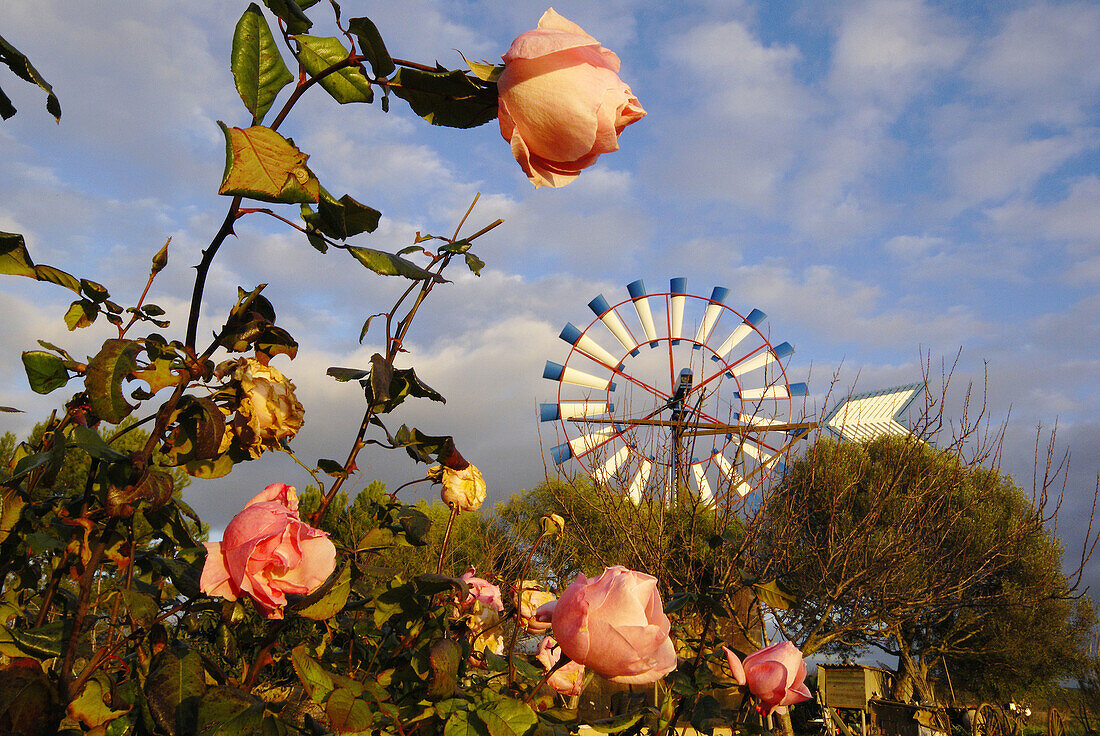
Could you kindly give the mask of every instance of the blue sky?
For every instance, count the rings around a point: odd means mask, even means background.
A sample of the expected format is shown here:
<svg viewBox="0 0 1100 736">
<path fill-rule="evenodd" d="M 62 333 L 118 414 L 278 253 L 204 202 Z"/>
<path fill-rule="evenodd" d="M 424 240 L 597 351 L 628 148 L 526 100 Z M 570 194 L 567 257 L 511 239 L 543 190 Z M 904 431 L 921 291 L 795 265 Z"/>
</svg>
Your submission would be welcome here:
<svg viewBox="0 0 1100 736">
<path fill-rule="evenodd" d="M 774 337 L 797 347 L 789 371 L 811 384 L 811 409 L 819 408 L 834 373 L 842 389 L 869 390 L 920 380 L 922 360 L 931 360 L 934 376 L 962 350 L 949 394 L 948 416 L 958 420 L 966 383 L 987 387 L 987 412 L 995 427 L 1009 417 L 1002 464 L 1030 487 L 1036 425 L 1058 426 L 1059 445 L 1073 454 L 1060 530 L 1072 550 L 1100 464 L 1100 116 L 1100 3 L 932 3 L 913 0 L 819 3 L 690 2 L 667 4 L 614 0 L 602 3 L 560 2 L 555 8 L 621 55 L 622 73 L 649 114 L 622 135 L 621 147 L 563 190 L 531 189 L 493 123 L 469 132 L 425 126 L 397 99 L 388 115 L 375 106 L 337 106 L 319 92 L 284 124 L 328 190 L 350 194 L 384 212 L 383 226 L 360 244 L 397 251 L 419 230 L 449 233 L 476 192 L 483 194 L 471 224 L 506 219 L 476 250 L 488 264 L 480 279 L 461 273 L 432 300 L 409 341 L 411 363 L 450 399 L 446 407 L 412 407 L 397 420 L 453 435 L 499 496 L 538 483 L 544 470 L 535 411 L 554 394 L 541 366 L 566 354 L 557 333 L 566 321 L 587 324 L 592 296 L 625 297 L 625 284 L 641 277 L 653 288 L 682 275 L 696 294 L 729 286 L 731 307 L 766 310 Z M 232 26 L 247 3 L 116 2 L 107 7 L 48 0 L 9 0 L 0 6 L 0 33 L 29 55 L 54 86 L 65 112 L 59 127 L 46 115 L 39 90 L 2 77 L 20 113 L 0 126 L 0 229 L 24 233 L 35 259 L 105 283 L 121 299 L 135 299 L 151 255 L 171 235 L 171 263 L 152 296 L 182 331 L 193 265 L 224 215 L 225 199 L 217 196 L 224 146 L 215 120 L 245 126 L 248 121 L 227 69 Z M 213 330 L 240 286 L 268 282 L 281 319 L 304 346 L 298 360 L 278 364 L 299 385 L 308 425 L 294 445 L 305 458 L 338 456 L 358 422 L 357 391 L 323 376 L 328 365 L 365 365 L 377 345 L 355 342 L 363 317 L 386 306 L 399 284 L 372 276 L 338 252 L 320 256 L 298 235 L 253 218 L 243 221 L 212 270 L 204 329 Z M 370 15 L 395 56 L 457 67 L 462 58 L 497 60 L 515 35 L 533 26 L 546 7 L 532 2 L 346 2 L 344 16 Z M 27 392 L 17 354 L 41 336 L 87 354 L 110 333 L 100 326 L 69 335 L 61 322 L 69 292 L 8 278 L 0 288 L 0 404 L 27 409 L 27 415 L 0 414 L 0 428 L 23 433 L 55 403 Z M 224 482 L 193 485 L 188 498 L 213 521 L 230 514 L 254 488 L 277 479 L 305 486 L 309 479 L 283 458 L 264 458 Z M 399 459 L 374 456 L 359 467 L 395 486 L 423 471 Z M 332 24 L 318 5 L 318 34 Z"/>
</svg>

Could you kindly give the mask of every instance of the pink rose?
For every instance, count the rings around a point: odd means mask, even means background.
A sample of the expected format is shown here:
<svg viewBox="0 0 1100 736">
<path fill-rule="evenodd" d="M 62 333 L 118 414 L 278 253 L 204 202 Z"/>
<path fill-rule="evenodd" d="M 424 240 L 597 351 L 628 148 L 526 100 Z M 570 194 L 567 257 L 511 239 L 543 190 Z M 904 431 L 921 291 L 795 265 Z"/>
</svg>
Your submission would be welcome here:
<svg viewBox="0 0 1100 736">
<path fill-rule="evenodd" d="M 200 589 L 206 594 L 236 600 L 243 594 L 252 598 L 267 618 L 281 620 L 286 602 L 285 593 L 307 594 L 321 586 L 334 570 L 336 551 L 326 532 L 314 528 L 298 519 L 296 489 L 276 482 L 251 499 L 227 526 L 221 542 L 206 543 L 207 556 L 200 580 Z"/>
<path fill-rule="evenodd" d="M 654 682 L 673 670 L 677 664 L 675 648 L 669 636 L 670 622 L 665 614 L 654 577 L 618 566 L 605 569 L 600 576 L 590 581 L 582 574 L 562 594 L 556 602 L 540 607 L 537 618 L 551 610 L 553 630 L 563 652 L 573 660 L 588 667 L 614 682 L 637 684 Z"/>
<path fill-rule="evenodd" d="M 475 604 L 479 604 L 499 613 L 504 609 L 501 593 L 498 586 L 490 584 L 487 580 L 475 576 L 476 569 L 472 567 L 460 577 L 470 589 L 468 596 L 461 606 L 468 608 Z"/>
<path fill-rule="evenodd" d="M 619 79 L 620 59 L 574 23 L 562 17 L 550 8 L 540 18 L 537 29 L 526 32 L 517 37 L 503 56 L 504 68 L 498 80 L 498 119 L 502 136 L 510 142 L 513 155 L 534 185 L 563 186 L 577 177 L 581 169 L 593 165 L 601 154 L 619 150 L 618 136 L 626 126 L 646 115 L 631 89 Z"/>
<path fill-rule="evenodd" d="M 513 588 L 513 597 L 517 610 L 517 618 L 519 626 L 529 634 L 541 634 L 550 628 L 550 619 L 541 620 L 537 618 L 537 611 L 542 606 L 554 600 L 555 596 L 551 593 L 539 589 L 537 583 L 532 580 L 521 580 Z"/>
<path fill-rule="evenodd" d="M 585 671 L 585 667 L 578 662 L 570 661 L 551 674 L 546 683 L 558 693 L 567 696 L 580 695 L 583 690 Z M 562 651 L 553 637 L 546 637 L 541 640 L 536 656 L 546 671 L 550 671 L 560 660 Z"/>
<path fill-rule="evenodd" d="M 739 685 L 747 685 L 751 693 L 760 701 L 757 708 L 761 715 L 767 715 L 773 712 L 786 713 L 786 706 L 810 699 L 812 695 L 805 686 L 806 668 L 800 650 L 787 640 L 758 650 L 747 656 L 742 663 L 730 649 L 723 647 L 732 676 Z"/>
</svg>

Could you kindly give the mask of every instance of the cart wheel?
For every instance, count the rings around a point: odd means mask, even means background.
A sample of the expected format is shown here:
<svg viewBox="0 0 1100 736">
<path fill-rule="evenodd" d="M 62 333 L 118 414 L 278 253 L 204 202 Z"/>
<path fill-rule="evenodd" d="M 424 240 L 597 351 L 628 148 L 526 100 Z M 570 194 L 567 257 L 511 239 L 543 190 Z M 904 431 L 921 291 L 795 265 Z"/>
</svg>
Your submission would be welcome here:
<svg viewBox="0 0 1100 736">
<path fill-rule="evenodd" d="M 1048 709 L 1047 722 L 1047 736 L 1065 736 L 1065 728 L 1063 716 L 1056 708 L 1052 707 Z"/>
<path fill-rule="evenodd" d="M 1004 716 L 1000 708 L 993 704 L 986 702 L 980 704 L 976 710 L 972 722 L 972 736 L 1006 736 L 1007 730 Z"/>
</svg>

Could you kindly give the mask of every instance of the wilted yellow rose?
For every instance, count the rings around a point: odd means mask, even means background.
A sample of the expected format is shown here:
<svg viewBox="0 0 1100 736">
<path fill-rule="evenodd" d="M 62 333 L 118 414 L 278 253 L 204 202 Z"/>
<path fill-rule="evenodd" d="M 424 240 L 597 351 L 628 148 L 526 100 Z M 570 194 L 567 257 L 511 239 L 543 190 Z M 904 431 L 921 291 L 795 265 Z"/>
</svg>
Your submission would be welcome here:
<svg viewBox="0 0 1100 736">
<path fill-rule="evenodd" d="M 278 447 L 280 440 L 293 438 L 304 424 L 304 409 L 295 396 L 293 384 L 280 371 L 254 358 L 242 358 L 221 364 L 218 368 L 219 375 L 228 376 L 237 384 L 238 402 L 235 415 L 230 423 L 234 435 L 243 449 L 247 450 L 252 457 L 258 458 L 264 450 Z"/>
<path fill-rule="evenodd" d="M 513 588 L 513 596 L 517 610 L 518 625 L 530 634 L 541 634 L 550 628 L 550 622 L 540 622 L 535 619 L 535 613 L 540 606 L 556 599 L 555 594 L 539 589 L 537 582 L 532 580 L 522 580 L 517 582 Z"/>
<path fill-rule="evenodd" d="M 470 464 L 462 470 L 454 470 L 447 467 L 435 466 L 428 471 L 428 477 L 437 482 L 442 483 L 441 498 L 447 505 L 457 508 L 461 511 L 473 511 L 479 509 L 486 499 L 487 488 L 481 472 L 474 465 Z"/>
</svg>

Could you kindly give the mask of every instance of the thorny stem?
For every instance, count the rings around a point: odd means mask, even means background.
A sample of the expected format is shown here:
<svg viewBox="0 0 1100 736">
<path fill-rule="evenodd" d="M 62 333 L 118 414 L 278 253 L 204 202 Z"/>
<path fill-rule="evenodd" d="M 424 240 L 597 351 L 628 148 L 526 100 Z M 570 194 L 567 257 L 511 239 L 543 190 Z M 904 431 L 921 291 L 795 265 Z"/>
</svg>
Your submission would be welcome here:
<svg viewBox="0 0 1100 736">
<path fill-rule="evenodd" d="M 72 677 L 72 668 L 76 657 L 82 626 L 88 611 L 90 594 L 92 581 L 107 545 L 108 539 L 118 521 L 116 516 L 107 522 L 89 557 L 79 581 L 79 596 L 76 610 L 72 619 L 72 626 L 63 656 L 60 669 L 60 684 L 64 701 L 69 703 L 75 694 L 71 691 Z"/>
<path fill-rule="evenodd" d="M 441 574 L 448 545 L 455 520 L 459 512 L 459 507 L 456 505 L 451 505 L 451 512 L 440 550 L 439 560 L 437 564 L 436 574 Z"/>
</svg>

